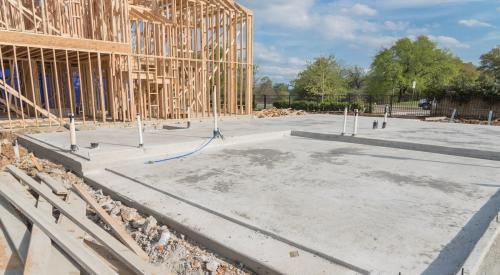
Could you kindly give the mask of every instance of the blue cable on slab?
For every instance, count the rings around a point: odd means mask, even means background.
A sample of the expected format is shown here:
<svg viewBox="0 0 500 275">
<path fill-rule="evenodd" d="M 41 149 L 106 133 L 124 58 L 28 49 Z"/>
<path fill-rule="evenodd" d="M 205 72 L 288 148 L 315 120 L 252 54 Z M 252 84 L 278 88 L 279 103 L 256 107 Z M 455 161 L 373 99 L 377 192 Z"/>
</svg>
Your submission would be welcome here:
<svg viewBox="0 0 500 275">
<path fill-rule="evenodd" d="M 190 152 L 175 156 L 159 160 L 146 162 L 148 163 L 146 164 L 152 164 L 165 162 L 182 158 L 187 157 L 196 153 L 202 150 L 210 144 L 213 140 L 217 138 L 215 135 L 212 137 L 205 143 L 195 150 Z"/>
</svg>

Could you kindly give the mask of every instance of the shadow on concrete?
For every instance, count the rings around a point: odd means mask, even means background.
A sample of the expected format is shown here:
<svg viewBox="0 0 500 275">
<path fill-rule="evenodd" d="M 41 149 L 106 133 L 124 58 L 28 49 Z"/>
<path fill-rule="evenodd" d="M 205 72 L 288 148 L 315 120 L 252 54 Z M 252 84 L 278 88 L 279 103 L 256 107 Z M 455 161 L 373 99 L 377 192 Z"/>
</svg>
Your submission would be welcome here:
<svg viewBox="0 0 500 275">
<path fill-rule="evenodd" d="M 498 190 L 467 223 L 458 233 L 442 250 L 439 255 L 422 273 L 424 275 L 434 275 L 457 274 L 476 244 L 483 235 L 493 218 L 496 216 L 500 209 L 500 190 Z"/>
</svg>

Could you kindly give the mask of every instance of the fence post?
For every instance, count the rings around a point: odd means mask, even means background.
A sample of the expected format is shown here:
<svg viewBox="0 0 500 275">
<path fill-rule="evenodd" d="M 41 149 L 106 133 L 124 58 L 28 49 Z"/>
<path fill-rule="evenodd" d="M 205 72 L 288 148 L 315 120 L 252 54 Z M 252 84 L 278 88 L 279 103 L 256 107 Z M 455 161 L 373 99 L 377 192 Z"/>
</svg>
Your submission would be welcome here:
<svg viewBox="0 0 500 275">
<path fill-rule="evenodd" d="M 372 113 L 373 111 L 373 99 L 371 95 L 368 95 L 369 107 L 369 113 Z"/>
<path fill-rule="evenodd" d="M 267 109 L 267 97 L 268 96 L 264 95 L 264 109 Z"/>
<path fill-rule="evenodd" d="M 291 108 L 291 96 L 289 93 L 288 98 L 288 107 Z"/>
</svg>

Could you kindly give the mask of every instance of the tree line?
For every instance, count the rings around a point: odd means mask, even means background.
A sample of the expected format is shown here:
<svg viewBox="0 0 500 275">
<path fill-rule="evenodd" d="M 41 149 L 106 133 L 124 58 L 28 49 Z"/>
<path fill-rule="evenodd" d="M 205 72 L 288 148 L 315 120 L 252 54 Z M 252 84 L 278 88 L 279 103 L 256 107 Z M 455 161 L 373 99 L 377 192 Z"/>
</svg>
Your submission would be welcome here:
<svg viewBox="0 0 500 275">
<path fill-rule="evenodd" d="M 309 62 L 306 66 L 289 85 L 282 83 L 273 84 L 269 77 L 262 77 L 256 81 L 254 91 L 255 95 L 272 95 L 281 96 L 291 94 L 295 97 L 307 100 L 318 100 L 323 101 L 339 95 L 358 93 L 371 95 L 376 97 L 390 95 L 401 97 L 414 94 L 429 98 L 438 98 L 446 95 L 450 95 L 463 100 L 476 96 L 492 100 L 500 100 L 500 47 L 496 47 L 481 56 L 479 66 L 463 61 L 449 50 L 440 48 L 426 36 L 421 36 L 414 40 L 403 38 L 397 41 L 390 47 L 381 49 L 375 56 L 368 70 L 358 66 L 346 66 L 333 55 L 325 56 L 320 56 Z"/>
</svg>

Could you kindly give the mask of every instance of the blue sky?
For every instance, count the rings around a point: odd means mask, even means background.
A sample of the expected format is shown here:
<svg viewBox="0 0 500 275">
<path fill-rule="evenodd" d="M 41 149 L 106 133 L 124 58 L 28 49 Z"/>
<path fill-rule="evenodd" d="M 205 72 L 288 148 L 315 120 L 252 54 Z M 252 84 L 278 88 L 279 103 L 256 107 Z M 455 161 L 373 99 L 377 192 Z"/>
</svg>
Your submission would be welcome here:
<svg viewBox="0 0 500 275">
<path fill-rule="evenodd" d="M 339 0 L 335 1 L 315 0 L 239 0 L 238 2 L 254 11 L 254 37 L 254 62 L 260 66 L 260 76 L 268 75 L 276 82 L 289 82 L 303 68 L 308 60 L 320 55 L 333 54 L 346 65 L 359 65 L 369 69 L 372 58 L 381 48 L 390 46 L 397 38 L 408 37 L 413 38 L 420 35 L 427 35 L 441 47 L 447 48 L 465 61 L 477 64 L 481 54 L 500 44 L 500 0 L 389 0 L 355 1 Z"/>
</svg>

